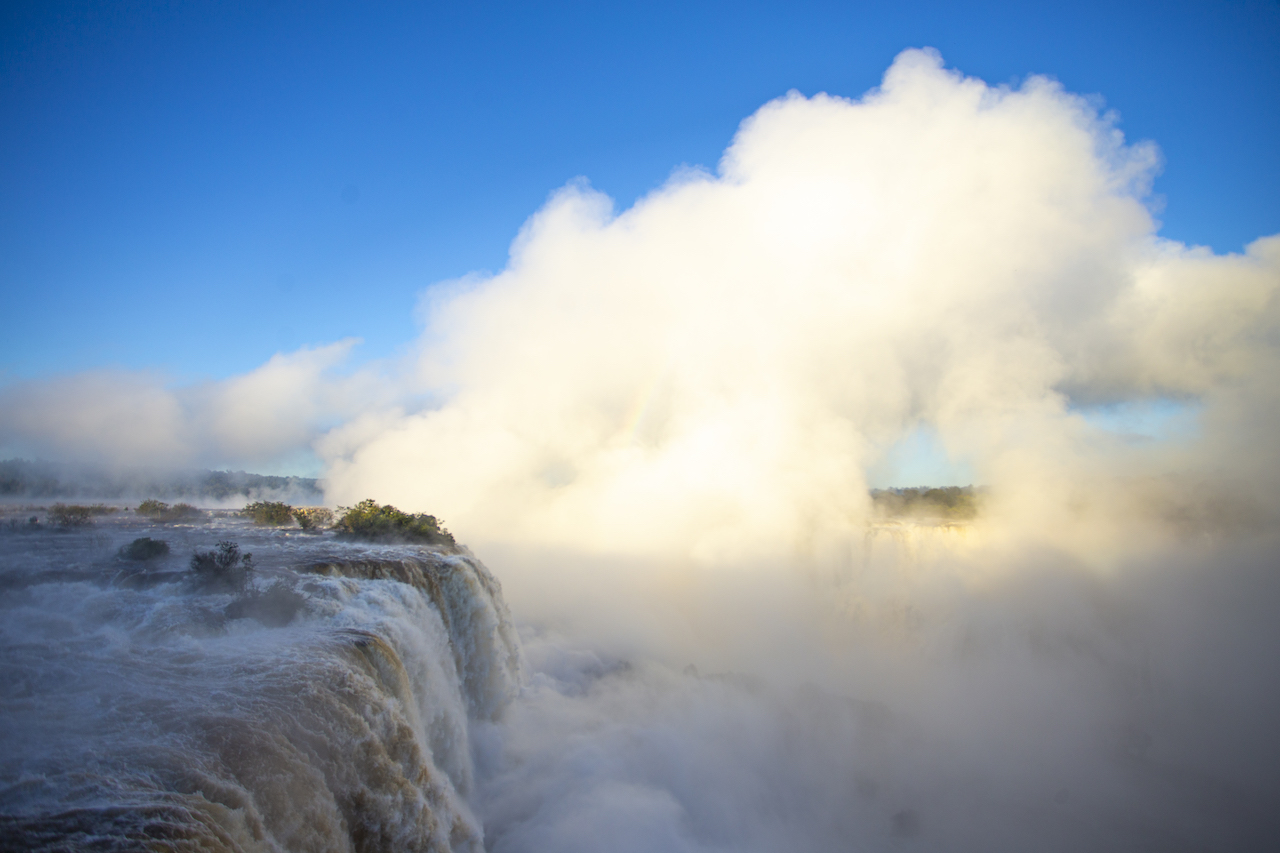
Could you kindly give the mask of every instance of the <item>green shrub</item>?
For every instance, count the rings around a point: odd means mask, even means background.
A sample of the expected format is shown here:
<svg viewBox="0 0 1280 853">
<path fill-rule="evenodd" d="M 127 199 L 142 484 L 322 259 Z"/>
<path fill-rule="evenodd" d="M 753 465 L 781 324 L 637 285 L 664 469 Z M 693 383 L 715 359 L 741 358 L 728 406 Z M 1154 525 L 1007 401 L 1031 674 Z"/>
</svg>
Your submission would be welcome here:
<svg viewBox="0 0 1280 853">
<path fill-rule="evenodd" d="M 194 552 L 190 564 L 194 587 L 201 592 L 238 592 L 243 593 L 247 586 L 249 575 L 253 572 L 252 555 L 248 553 L 241 554 L 238 543 L 225 540 L 218 542 L 216 551 Z"/>
<path fill-rule="evenodd" d="M 56 502 L 49 510 L 49 521 L 60 526 L 69 527 L 91 524 L 91 517 L 110 515 L 117 509 L 104 504 L 86 505 L 70 505 Z"/>
<path fill-rule="evenodd" d="M 452 546 L 456 544 L 454 538 L 440 523 L 436 517 L 425 514 L 410 514 L 401 511 L 392 506 L 381 506 L 370 498 L 351 508 L 339 508 L 344 513 L 335 526 L 341 538 L 381 542 L 411 542 Z"/>
<path fill-rule="evenodd" d="M 148 499 L 141 502 L 135 510 L 135 514 L 147 516 L 157 521 L 168 522 L 197 516 L 201 513 L 196 507 L 183 503 L 172 506 L 166 503 L 153 499 Z"/>
<path fill-rule="evenodd" d="M 154 499 L 146 499 L 139 504 L 135 510 L 135 514 L 153 517 L 164 514 L 170 510 L 170 506 L 167 504 Z"/>
<path fill-rule="evenodd" d="M 293 509 L 293 515 L 295 519 L 302 528 L 309 531 L 318 529 L 332 524 L 334 514 L 332 510 L 324 507 L 302 507 Z"/>
<path fill-rule="evenodd" d="M 273 502 L 259 501 L 246 505 L 240 514 L 252 519 L 255 524 L 269 526 L 282 526 L 291 524 L 294 517 L 294 511 L 291 506 L 282 502 Z"/>
<path fill-rule="evenodd" d="M 91 523 L 92 508 L 87 506 L 56 503 L 48 511 L 48 521 L 63 527 L 70 527 L 87 525 Z"/>
<path fill-rule="evenodd" d="M 138 561 L 144 561 L 168 554 L 170 550 L 169 546 L 165 541 L 153 539 L 145 536 L 134 540 L 129 544 L 120 548 L 117 555 L 123 559 Z"/>
</svg>

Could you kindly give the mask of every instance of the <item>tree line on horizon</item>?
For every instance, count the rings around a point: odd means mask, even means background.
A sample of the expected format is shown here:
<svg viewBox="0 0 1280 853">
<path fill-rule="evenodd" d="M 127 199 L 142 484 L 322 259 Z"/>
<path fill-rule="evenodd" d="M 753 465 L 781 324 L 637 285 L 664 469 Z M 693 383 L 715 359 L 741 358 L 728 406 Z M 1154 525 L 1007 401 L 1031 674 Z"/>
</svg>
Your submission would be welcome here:
<svg viewBox="0 0 1280 853">
<path fill-rule="evenodd" d="M 299 503 L 323 503 L 323 494 L 317 479 L 292 476 L 262 475 L 241 471 L 199 469 L 177 472 L 114 472 L 98 468 L 45 461 L 14 458 L 0 461 L 0 497 L 37 499 L 66 498 L 124 499 L 134 495 L 155 498 L 180 498 L 224 502 L 232 498 L 287 497 Z"/>
<path fill-rule="evenodd" d="M 894 518 L 909 517 L 957 520 L 970 520 L 978 515 L 985 492 L 983 487 L 963 486 L 875 489 L 871 491 L 873 512 L 880 517 Z"/>
</svg>

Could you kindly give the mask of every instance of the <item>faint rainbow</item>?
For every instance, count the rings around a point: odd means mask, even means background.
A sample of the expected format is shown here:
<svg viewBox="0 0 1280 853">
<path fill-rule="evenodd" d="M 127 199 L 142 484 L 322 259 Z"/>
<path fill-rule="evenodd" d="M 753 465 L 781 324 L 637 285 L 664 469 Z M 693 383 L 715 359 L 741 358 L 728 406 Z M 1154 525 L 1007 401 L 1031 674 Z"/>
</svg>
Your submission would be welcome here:
<svg viewBox="0 0 1280 853">
<path fill-rule="evenodd" d="M 666 365 L 654 370 L 653 375 L 640 386 L 629 408 L 627 416 L 624 420 L 622 433 L 627 442 L 634 442 L 640 426 L 649 410 L 667 373 Z"/>
</svg>

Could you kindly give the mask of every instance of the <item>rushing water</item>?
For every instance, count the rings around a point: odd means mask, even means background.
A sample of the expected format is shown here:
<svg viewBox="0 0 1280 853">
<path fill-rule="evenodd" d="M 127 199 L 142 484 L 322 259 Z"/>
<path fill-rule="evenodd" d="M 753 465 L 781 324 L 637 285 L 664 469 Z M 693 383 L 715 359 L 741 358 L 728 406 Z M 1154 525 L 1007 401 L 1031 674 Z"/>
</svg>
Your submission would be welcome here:
<svg viewBox="0 0 1280 853">
<path fill-rule="evenodd" d="M 359 545 L 293 532 L 256 529 L 232 517 L 161 527 L 118 516 L 75 530 L 8 529 L 3 535 L 2 624 L 0 766 L 0 828 L 6 849 L 95 849 L 262 850 L 483 850 L 482 826 L 473 809 L 475 783 L 468 727 L 497 716 L 519 687 L 519 650 L 495 580 L 477 559 L 419 548 Z M 283 606 L 236 607 L 246 596 L 194 591 L 183 573 L 193 551 L 213 549 L 219 540 L 232 540 L 254 555 L 257 587 L 284 586 L 303 597 L 284 596 Z M 120 560 L 116 550 L 141 535 L 168 541 L 170 555 L 144 563 Z"/>
<path fill-rule="evenodd" d="M 837 558 L 798 571 L 764 564 L 669 575 L 562 558 L 521 564 L 499 553 L 511 597 L 525 618 L 518 637 L 494 576 L 469 553 L 339 542 L 332 535 L 257 528 L 230 513 L 164 526 L 121 513 L 72 530 L 6 522 L 0 539 L 0 849 L 235 851 L 690 851 L 1265 850 L 1280 828 L 1274 813 L 1280 691 L 1273 651 L 1280 646 L 1275 541 L 1269 537 L 1229 547 L 1204 540 L 1104 575 L 1047 552 L 1001 554 L 964 526 L 883 525 Z M 186 572 L 191 556 L 226 539 L 254 555 L 253 593 L 200 591 Z M 168 542 L 170 554 L 143 563 L 121 559 L 118 549 L 143 535 Z"/>
</svg>

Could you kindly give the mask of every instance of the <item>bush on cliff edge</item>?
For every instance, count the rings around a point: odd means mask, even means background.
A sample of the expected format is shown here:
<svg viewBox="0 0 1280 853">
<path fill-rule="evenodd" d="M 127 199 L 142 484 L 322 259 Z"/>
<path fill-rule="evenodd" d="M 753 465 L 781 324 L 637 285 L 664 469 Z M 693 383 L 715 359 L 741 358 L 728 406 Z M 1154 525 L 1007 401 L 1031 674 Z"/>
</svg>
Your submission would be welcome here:
<svg viewBox="0 0 1280 853">
<path fill-rule="evenodd" d="M 334 527 L 340 538 L 380 542 L 407 542 L 440 545 L 451 547 L 456 545 L 454 538 L 441 524 L 436 517 L 426 514 L 409 514 L 389 505 L 383 507 L 370 498 L 350 508 L 339 508 L 344 513 Z"/>
</svg>

